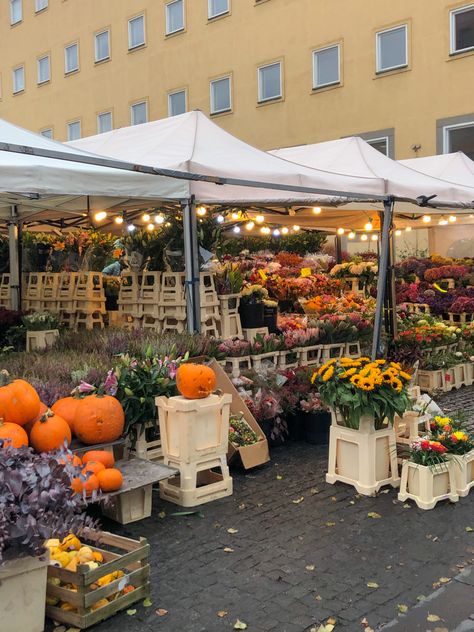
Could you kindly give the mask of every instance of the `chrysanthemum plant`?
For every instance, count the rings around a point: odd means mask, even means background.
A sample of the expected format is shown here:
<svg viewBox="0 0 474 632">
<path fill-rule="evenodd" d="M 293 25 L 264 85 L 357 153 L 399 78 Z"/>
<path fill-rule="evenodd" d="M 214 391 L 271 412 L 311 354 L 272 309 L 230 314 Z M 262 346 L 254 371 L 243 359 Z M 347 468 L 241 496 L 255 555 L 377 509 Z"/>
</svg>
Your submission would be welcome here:
<svg viewBox="0 0 474 632">
<path fill-rule="evenodd" d="M 382 429 L 388 423 L 393 424 L 395 414 L 402 415 L 409 407 L 409 401 L 406 391 L 406 386 L 411 377 L 408 373 L 404 372 L 399 364 L 381 359 L 372 362 L 367 356 L 356 359 L 350 358 L 333 359 L 324 364 L 313 374 L 311 381 L 318 389 L 322 399 L 330 408 L 339 410 L 346 426 L 358 430 L 361 416 L 373 416 L 375 429 Z"/>
</svg>

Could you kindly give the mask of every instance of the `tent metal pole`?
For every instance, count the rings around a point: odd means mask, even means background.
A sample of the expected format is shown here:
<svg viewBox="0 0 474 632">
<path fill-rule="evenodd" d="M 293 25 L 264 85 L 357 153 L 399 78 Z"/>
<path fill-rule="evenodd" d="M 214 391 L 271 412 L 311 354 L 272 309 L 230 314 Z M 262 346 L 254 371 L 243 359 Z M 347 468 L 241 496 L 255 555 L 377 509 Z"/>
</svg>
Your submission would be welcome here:
<svg viewBox="0 0 474 632">
<path fill-rule="evenodd" d="M 19 245 L 19 234 L 17 208 L 16 206 L 12 206 L 10 211 L 11 215 L 10 221 L 8 226 L 9 242 L 9 254 L 10 276 L 11 309 L 15 311 L 19 310 L 21 306 L 20 285 Z"/>
<path fill-rule="evenodd" d="M 377 299 L 374 324 L 372 351 L 372 360 L 376 359 L 378 355 L 381 355 L 381 336 L 384 305 L 387 277 L 387 268 L 389 260 L 389 255 L 394 205 L 394 199 L 391 197 L 384 201 L 384 212 L 381 239 L 381 247 L 379 261 L 377 292 Z"/>
<path fill-rule="evenodd" d="M 197 233 L 197 226 L 196 207 L 193 195 L 190 199 L 185 201 L 183 212 L 184 238 L 185 279 L 187 310 L 187 317 L 188 331 L 191 333 L 200 333 L 201 329 L 200 286 L 199 261 L 199 247 Z"/>
<path fill-rule="evenodd" d="M 335 240 L 335 251 L 336 263 L 341 265 L 342 261 L 342 239 L 340 235 L 336 233 Z"/>
</svg>

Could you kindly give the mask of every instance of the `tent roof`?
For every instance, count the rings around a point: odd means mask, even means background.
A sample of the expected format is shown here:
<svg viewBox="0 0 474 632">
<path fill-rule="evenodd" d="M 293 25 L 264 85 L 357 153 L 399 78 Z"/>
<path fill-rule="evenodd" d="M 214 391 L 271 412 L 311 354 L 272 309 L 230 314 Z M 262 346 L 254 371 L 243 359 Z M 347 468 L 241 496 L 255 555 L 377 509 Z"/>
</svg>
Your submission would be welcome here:
<svg viewBox="0 0 474 632">
<path fill-rule="evenodd" d="M 452 181 L 442 180 L 419 172 L 384 155 L 359 137 L 349 137 L 342 139 L 315 144 L 279 149 L 272 151 L 274 155 L 314 168 L 326 169 L 344 174 L 352 174 L 362 177 L 377 177 L 384 178 L 386 182 L 386 194 L 406 201 L 415 200 L 420 196 L 426 196 L 437 195 L 430 203 L 437 206 L 459 206 L 472 207 L 474 198 L 474 183 L 469 187 L 460 185 L 458 181 Z"/>
<path fill-rule="evenodd" d="M 403 165 L 427 175 L 439 178 L 467 186 L 474 186 L 474 161 L 470 159 L 467 155 L 460 151 L 455 153 L 423 157 L 398 161 Z"/>
<path fill-rule="evenodd" d="M 199 203 L 237 204 L 266 203 L 286 205 L 321 202 L 327 203 L 343 202 L 353 194 L 363 194 L 377 198 L 385 194 L 385 183 L 379 178 L 372 175 L 342 175 L 329 169 L 311 169 L 273 156 L 250 145 L 231 135 L 205 116 L 201 111 L 196 110 L 184 114 L 139 125 L 122 128 L 106 133 L 70 142 L 71 147 L 82 149 L 106 156 L 151 166 L 219 177 L 229 177 L 275 184 L 310 187 L 321 190 L 348 194 L 343 197 L 335 195 L 333 200 L 329 196 L 226 185 L 217 187 L 212 183 L 201 181 L 188 182 L 188 195 L 194 195 Z"/>
</svg>

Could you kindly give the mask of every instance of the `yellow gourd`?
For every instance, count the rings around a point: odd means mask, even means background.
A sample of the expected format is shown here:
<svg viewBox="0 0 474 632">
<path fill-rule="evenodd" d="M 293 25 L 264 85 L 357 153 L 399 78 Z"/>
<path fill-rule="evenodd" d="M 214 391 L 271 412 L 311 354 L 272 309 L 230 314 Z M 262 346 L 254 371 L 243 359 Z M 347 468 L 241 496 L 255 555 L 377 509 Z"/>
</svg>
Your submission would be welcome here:
<svg viewBox="0 0 474 632">
<path fill-rule="evenodd" d="M 73 534 L 70 534 L 64 538 L 60 546 L 63 551 L 70 550 L 74 550 L 79 551 L 82 545 L 79 539 Z"/>
</svg>

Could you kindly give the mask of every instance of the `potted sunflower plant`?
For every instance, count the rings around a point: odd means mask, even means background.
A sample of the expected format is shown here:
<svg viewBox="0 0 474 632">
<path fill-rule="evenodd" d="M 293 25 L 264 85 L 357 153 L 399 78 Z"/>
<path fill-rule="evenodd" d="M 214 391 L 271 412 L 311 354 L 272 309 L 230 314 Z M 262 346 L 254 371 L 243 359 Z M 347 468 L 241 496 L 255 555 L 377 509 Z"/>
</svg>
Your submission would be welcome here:
<svg viewBox="0 0 474 632">
<path fill-rule="evenodd" d="M 340 359 L 331 359 L 320 367 L 311 377 L 311 382 L 318 391 L 322 401 L 331 409 L 332 419 L 329 443 L 329 461 L 326 479 L 331 484 L 340 481 L 353 485 L 360 494 L 372 495 L 384 485 L 398 486 L 400 481 L 398 474 L 395 433 L 393 426 L 395 415 L 401 416 L 410 405 L 406 388 L 411 376 L 403 371 L 400 364 L 382 359 L 371 361 L 367 356 L 355 359 L 344 357 Z"/>
</svg>

